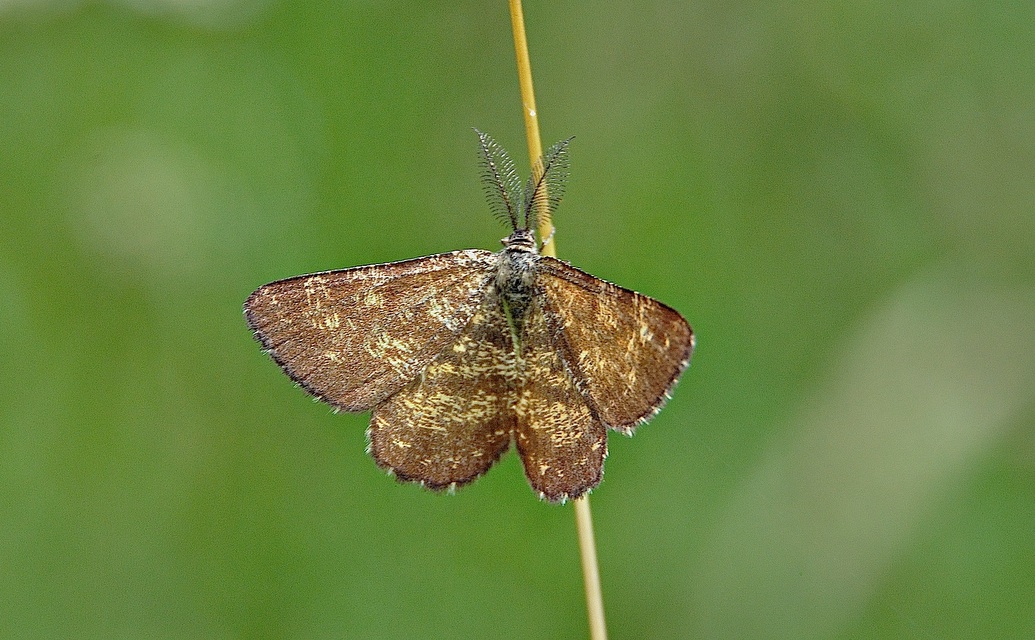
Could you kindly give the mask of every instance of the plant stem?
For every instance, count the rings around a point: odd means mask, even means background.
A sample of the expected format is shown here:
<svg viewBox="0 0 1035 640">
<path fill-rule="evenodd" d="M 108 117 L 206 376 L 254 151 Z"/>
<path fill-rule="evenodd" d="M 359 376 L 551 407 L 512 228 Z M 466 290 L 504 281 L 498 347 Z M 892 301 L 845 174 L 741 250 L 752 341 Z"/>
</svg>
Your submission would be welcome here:
<svg viewBox="0 0 1035 640">
<path fill-rule="evenodd" d="M 534 168 L 536 162 L 543 154 L 538 121 L 538 113 L 536 109 L 531 68 L 522 8 L 520 0 L 509 0 L 519 82 L 530 162 Z M 542 253 L 556 258 L 556 246 L 552 221 L 548 211 L 543 209 L 537 217 L 538 223 L 537 231 L 540 239 L 551 238 L 550 242 L 544 247 Z"/>
<path fill-rule="evenodd" d="M 598 564 L 589 498 L 587 494 L 574 501 L 576 520 L 581 556 L 587 603 L 587 611 L 590 628 L 590 637 L 594 640 L 606 640 L 606 628 Z"/>
<path fill-rule="evenodd" d="M 577 529 L 584 580 L 591 640 L 606 640 L 606 626 L 589 498 L 586 494 L 574 501 Z M 535 104 L 532 75 L 522 8 L 520 0 L 509 0 L 519 82 L 530 161 L 533 166 L 543 153 L 538 123 L 538 114 Z M 544 211 L 538 218 L 538 238 L 549 238 L 549 242 L 542 248 L 542 254 L 556 258 L 556 243 L 555 230 L 548 212 Z"/>
</svg>

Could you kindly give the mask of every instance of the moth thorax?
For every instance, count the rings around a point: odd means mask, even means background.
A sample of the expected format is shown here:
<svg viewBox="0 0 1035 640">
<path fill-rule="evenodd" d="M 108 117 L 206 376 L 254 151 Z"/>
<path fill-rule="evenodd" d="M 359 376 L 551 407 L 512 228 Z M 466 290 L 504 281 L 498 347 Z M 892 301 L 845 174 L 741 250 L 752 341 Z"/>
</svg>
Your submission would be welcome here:
<svg viewBox="0 0 1035 640">
<path fill-rule="evenodd" d="M 534 240 L 529 232 L 524 232 L 525 236 L 518 238 L 520 231 L 503 241 L 505 246 L 501 254 L 496 279 L 496 289 L 515 319 L 523 318 L 533 295 L 533 286 L 536 264 L 539 257 Z M 531 240 L 530 245 L 525 239 Z"/>
</svg>

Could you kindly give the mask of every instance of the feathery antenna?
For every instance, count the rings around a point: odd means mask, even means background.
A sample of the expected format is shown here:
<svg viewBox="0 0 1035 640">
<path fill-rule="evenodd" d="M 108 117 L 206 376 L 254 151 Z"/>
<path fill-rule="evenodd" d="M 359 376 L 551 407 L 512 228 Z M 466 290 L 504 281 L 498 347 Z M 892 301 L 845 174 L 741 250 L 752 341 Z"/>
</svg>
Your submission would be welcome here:
<svg viewBox="0 0 1035 640">
<path fill-rule="evenodd" d="M 568 147 L 573 137 L 554 144 L 536 163 L 523 192 L 522 206 L 524 221 L 524 228 L 528 229 L 535 224 L 539 216 L 546 214 L 550 219 L 563 197 L 570 171 L 570 159 L 568 153 Z"/>
<path fill-rule="evenodd" d="M 532 174 L 522 187 L 509 154 L 489 135 L 474 129 L 479 138 L 481 157 L 481 180 L 491 211 L 499 220 L 510 223 L 512 229 L 531 229 L 542 214 L 551 217 L 563 197 L 570 172 L 570 161 L 567 148 L 573 137 L 556 143 L 533 166 Z"/>
<path fill-rule="evenodd" d="M 519 225 L 517 214 L 522 196 L 521 186 L 512 161 L 506 151 L 488 135 L 474 128 L 478 136 L 482 158 L 480 163 L 482 168 L 481 176 L 483 189 L 485 193 L 491 210 L 498 219 L 505 222 L 509 221 L 512 229 L 517 230 Z"/>
</svg>

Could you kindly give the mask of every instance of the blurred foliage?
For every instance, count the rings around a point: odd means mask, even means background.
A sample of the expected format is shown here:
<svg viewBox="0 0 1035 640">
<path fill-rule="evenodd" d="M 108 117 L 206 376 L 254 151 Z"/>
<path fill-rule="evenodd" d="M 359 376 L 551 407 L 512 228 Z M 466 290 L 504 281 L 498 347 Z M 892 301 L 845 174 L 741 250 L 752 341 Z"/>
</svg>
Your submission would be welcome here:
<svg viewBox="0 0 1035 640">
<path fill-rule="evenodd" d="M 494 248 L 505 232 L 487 213 L 477 180 L 475 126 L 491 133 L 521 159 L 525 149 L 505 4 L 222 1 L 0 1 L 0 325 L 0 638 L 451 637 L 580 637 L 587 630 L 572 513 L 534 500 L 514 455 L 457 496 L 434 495 L 387 479 L 364 453 L 365 415 L 333 415 L 290 384 L 250 339 L 239 306 L 252 288 L 279 277 L 469 247 Z M 656 297 L 683 311 L 699 333 L 699 353 L 668 408 L 631 440 L 612 436 L 606 479 L 593 498 L 610 630 L 614 638 L 1035 638 L 1035 279 L 1035 5 L 1029 2 L 707 3 L 525 3 L 545 141 L 574 135 L 572 181 L 557 218 L 559 255 L 592 273 Z"/>
</svg>

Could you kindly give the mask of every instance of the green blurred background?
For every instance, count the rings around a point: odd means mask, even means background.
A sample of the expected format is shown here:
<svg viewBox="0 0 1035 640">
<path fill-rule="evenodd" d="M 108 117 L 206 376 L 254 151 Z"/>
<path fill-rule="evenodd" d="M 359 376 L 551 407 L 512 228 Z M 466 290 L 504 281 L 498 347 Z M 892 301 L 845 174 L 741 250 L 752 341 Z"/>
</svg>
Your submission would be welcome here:
<svg viewBox="0 0 1035 640">
<path fill-rule="evenodd" d="M 508 13 L 504 2 L 421 3 L 125 0 L 108 2 L 6 0 L 0 11 L 0 638 L 552 638 L 585 636 L 586 624 L 572 510 L 535 500 L 512 453 L 484 479 L 450 497 L 387 479 L 364 452 L 367 415 L 336 415 L 306 397 L 259 351 L 240 316 L 241 302 L 259 284 L 291 275 L 473 247 L 495 249 L 506 231 L 488 213 L 477 178 L 475 126 L 489 132 L 526 164 Z M 699 352 L 668 408 L 630 440 L 613 434 L 605 481 L 592 496 L 606 603 L 612 638 L 1032 638 L 1035 634 L 1035 9 L 1031 2 L 709 2 L 527 2 L 526 11 L 545 143 L 575 134 L 572 180 L 557 217 L 559 255 L 592 273 L 656 297 L 681 310 L 699 333 Z"/>
</svg>

